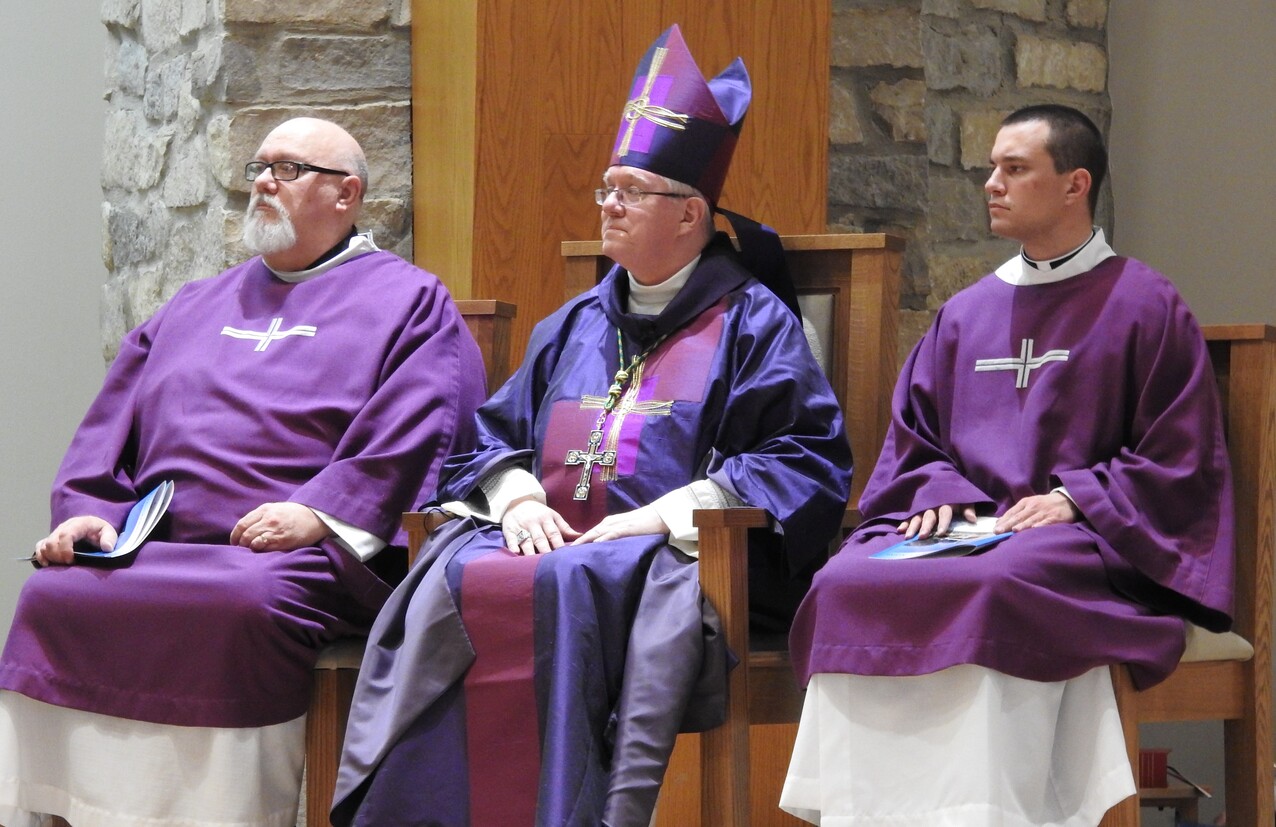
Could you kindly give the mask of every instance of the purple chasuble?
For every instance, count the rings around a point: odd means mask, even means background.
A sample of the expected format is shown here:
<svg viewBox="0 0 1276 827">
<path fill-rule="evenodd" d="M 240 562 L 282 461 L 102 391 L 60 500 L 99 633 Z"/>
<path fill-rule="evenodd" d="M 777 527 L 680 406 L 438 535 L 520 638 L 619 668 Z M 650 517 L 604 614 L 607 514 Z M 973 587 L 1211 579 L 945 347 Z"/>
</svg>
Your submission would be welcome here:
<svg viewBox="0 0 1276 827">
<path fill-rule="evenodd" d="M 27 580 L 0 665 L 0 686 L 52 704 L 162 724 L 229 727 L 271 725 L 297 717 L 307 710 L 316 651 L 334 638 L 366 630 L 391 588 L 333 540 L 288 552 L 257 552 L 227 543 L 235 522 L 264 502 L 291 501 L 311 506 L 390 542 L 397 533 L 400 514 L 434 489 L 444 457 L 473 445 L 473 412 L 483 397 L 481 358 L 465 324 L 440 281 L 390 253 L 372 251 L 294 285 L 275 278 L 258 257 L 208 280 L 189 283 L 147 322 L 129 334 L 67 452 L 52 494 L 52 524 L 77 515 L 96 515 L 118 526 L 133 501 L 164 479 L 175 481 L 175 494 L 167 517 L 126 568 L 53 567 L 40 570 Z"/>
<path fill-rule="evenodd" d="M 567 398 L 554 403 L 551 409 L 541 459 L 540 478 L 552 506 L 574 527 L 582 531 L 602 520 L 610 512 L 607 493 L 609 481 L 639 473 L 639 459 L 644 457 L 642 442 L 651 418 L 672 416 L 675 404 L 687 407 L 701 404 L 708 387 L 709 371 L 721 339 L 725 303 L 720 303 L 703 312 L 685 328 L 659 344 L 636 369 L 625 394 L 604 423 L 601 449 L 618 452 L 613 466 L 596 465 L 589 473 L 591 496 L 582 502 L 573 496 L 585 471 L 583 465 L 565 465 L 572 446 L 582 449 L 603 408 L 604 395 L 581 393 L 581 399 Z M 619 354 L 614 360 L 619 368 Z"/>
<path fill-rule="evenodd" d="M 1204 339 L 1188 308 L 1170 282 L 1138 261 L 1114 256 L 1083 275 L 1050 284 L 1013 286 L 991 275 L 949 300 L 909 358 L 895 391 L 892 423 L 879 461 L 860 501 L 865 521 L 816 577 L 792 627 L 790 643 L 802 682 L 812 674 L 919 675 L 970 662 L 1021 678 L 1059 682 L 1100 665 L 1128 662 L 1137 685 L 1149 686 L 1163 679 L 1178 661 L 1184 646 L 1183 617 L 1215 631 L 1229 627 L 1233 582 L 1232 489 L 1216 385 Z M 1024 530 L 981 555 L 956 559 L 870 560 L 869 555 L 897 541 L 896 525 L 911 515 L 945 504 L 974 504 L 980 514 L 1000 514 L 1025 496 L 1045 493 L 1064 485 L 1084 516 L 1084 522 Z"/>
<path fill-rule="evenodd" d="M 702 729 L 719 721 L 726 664 L 715 615 L 699 593 L 696 564 L 656 534 L 566 548 L 529 560 L 508 554 L 499 528 L 466 520 L 441 529 L 374 625 L 351 711 L 333 815 L 334 825 L 432 824 L 647 825 L 676 731 Z M 543 480 L 551 505 L 583 532 L 600 516 L 636 509 L 675 489 L 706 477 L 775 516 L 781 546 L 771 563 L 799 572 L 836 530 L 849 490 L 850 456 L 838 406 L 792 314 L 715 242 L 669 307 L 657 318 L 625 313 L 627 278 L 619 270 L 536 326 L 521 369 L 478 413 L 479 450 L 449 460 L 442 496 L 483 501 L 478 484 L 493 471 L 516 464 Z M 585 466 L 566 464 L 568 450 L 585 450 L 618 364 L 617 327 L 625 340 L 626 361 L 654 344 L 632 395 L 604 422 L 602 447 L 618 451 L 614 466 L 591 468 L 589 500 L 572 499 Z M 499 628 L 531 617 L 534 633 L 501 640 Z M 511 734 L 520 746 L 510 750 L 498 733 Z M 510 653 L 523 645 L 522 666 Z"/>
</svg>

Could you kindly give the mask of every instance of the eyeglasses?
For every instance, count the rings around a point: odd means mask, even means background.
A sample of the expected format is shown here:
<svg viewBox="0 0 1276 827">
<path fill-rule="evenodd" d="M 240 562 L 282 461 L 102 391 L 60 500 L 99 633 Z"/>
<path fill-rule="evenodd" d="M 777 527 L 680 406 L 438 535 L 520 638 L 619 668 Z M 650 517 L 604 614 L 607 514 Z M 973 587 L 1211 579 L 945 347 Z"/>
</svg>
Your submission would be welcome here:
<svg viewBox="0 0 1276 827">
<path fill-rule="evenodd" d="M 680 198 L 686 198 L 693 197 L 688 194 L 668 192 L 645 191 L 633 186 L 623 188 L 611 187 L 594 189 L 594 193 L 596 204 L 604 205 L 608 197 L 614 194 L 621 205 L 627 207 L 640 203 L 644 197 L 649 195 Z"/>
<path fill-rule="evenodd" d="M 290 181 L 295 180 L 305 171 L 311 171 L 319 173 L 346 176 L 351 173 L 296 161 L 282 160 L 269 163 L 258 161 L 248 162 L 245 166 L 245 180 L 253 181 L 269 168 L 273 178 L 277 181 Z"/>
</svg>

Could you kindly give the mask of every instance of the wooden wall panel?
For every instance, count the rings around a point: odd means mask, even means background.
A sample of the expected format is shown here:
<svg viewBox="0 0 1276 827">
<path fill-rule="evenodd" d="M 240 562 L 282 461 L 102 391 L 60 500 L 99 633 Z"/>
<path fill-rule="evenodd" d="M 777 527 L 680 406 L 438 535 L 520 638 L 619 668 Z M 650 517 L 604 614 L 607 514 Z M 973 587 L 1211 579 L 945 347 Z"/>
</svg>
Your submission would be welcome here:
<svg viewBox="0 0 1276 827">
<path fill-rule="evenodd" d="M 412 84 L 414 240 L 414 259 L 418 265 L 438 274 L 457 298 L 470 298 L 473 263 L 475 162 L 474 153 L 476 141 L 477 7 L 471 3 L 414 2 L 413 15 Z"/>
<path fill-rule="evenodd" d="M 827 103 L 830 0 L 793 3 L 782 0 L 536 0 L 413 0 L 415 256 L 419 264 L 438 273 L 458 297 L 495 298 L 518 304 L 513 337 L 519 353 L 534 323 L 556 308 L 564 296 L 559 241 L 597 238 L 599 213 L 589 194 L 603 173 L 636 63 L 657 34 L 677 21 L 702 71 L 715 75 L 737 55 L 745 58 L 756 92 L 724 191 L 722 205 L 757 218 L 788 234 L 825 231 L 827 160 Z"/>
<path fill-rule="evenodd" d="M 519 0 L 487 0 L 478 4 L 478 81 L 476 93 L 477 132 L 474 153 L 476 169 L 472 296 L 479 298 L 496 298 L 515 303 L 519 308 L 514 327 L 515 348 L 518 353 L 530 330 L 526 310 L 539 311 L 527 275 L 542 269 L 536 235 L 542 196 L 537 190 L 540 144 L 544 115 L 537 103 L 544 85 L 542 67 L 546 56 L 541 32 L 544 21 L 539 9 Z"/>
<path fill-rule="evenodd" d="M 529 4 L 539 5 L 535 33 L 543 57 L 537 66 L 524 68 L 525 72 L 535 76 L 542 92 L 535 101 L 528 101 L 528 110 L 534 110 L 542 132 L 554 135 L 575 135 L 596 133 L 604 125 L 599 116 L 616 107 L 617 96 L 623 97 L 628 81 L 609 69 L 613 64 L 622 42 L 621 6 L 611 2 L 582 2 L 578 0 L 556 0 L 551 3 Z"/>
<path fill-rule="evenodd" d="M 792 2 L 788 0 L 755 0 L 752 61 L 745 57 L 755 83 L 755 105 L 761 124 L 742 144 L 743 155 L 733 162 L 732 177 L 749 184 L 746 207 L 783 234 L 824 233 L 826 229 L 828 144 L 827 125 L 829 79 L 828 40 L 829 9 L 826 3 Z M 784 124 L 795 124 L 796 135 L 784 128 Z M 746 121 L 745 132 L 759 124 Z"/>
<path fill-rule="evenodd" d="M 597 239 L 600 231 L 600 212 L 593 200 L 593 190 L 601 185 L 602 170 L 596 159 L 600 157 L 607 158 L 611 150 L 614 135 L 552 135 L 545 137 L 543 144 L 542 171 L 544 176 L 541 183 L 545 196 L 539 221 L 541 239 Z M 520 275 L 536 291 L 554 291 L 553 295 L 544 298 L 555 303 L 547 312 L 551 311 L 577 291 L 566 291 L 562 274 L 563 266 L 561 252 L 555 247 L 551 260 L 541 259 L 539 273 L 553 272 L 559 277 L 553 283 L 533 271 Z"/>
</svg>

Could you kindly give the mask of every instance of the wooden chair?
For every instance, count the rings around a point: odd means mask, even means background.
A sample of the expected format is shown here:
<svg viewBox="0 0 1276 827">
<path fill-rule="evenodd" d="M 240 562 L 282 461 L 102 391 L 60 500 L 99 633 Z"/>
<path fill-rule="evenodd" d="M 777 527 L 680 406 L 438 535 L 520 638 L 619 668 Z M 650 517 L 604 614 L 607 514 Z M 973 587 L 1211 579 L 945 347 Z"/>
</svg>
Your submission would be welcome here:
<svg viewBox="0 0 1276 827">
<path fill-rule="evenodd" d="M 694 520 L 700 531 L 700 578 L 704 591 L 723 619 L 728 644 L 735 653 L 748 653 L 730 676 L 729 722 L 700 736 L 681 735 L 665 778 L 655 822 L 662 827 L 801 823 L 777 808 L 787 760 L 793 746 L 802 700 L 786 650 L 749 652 L 748 631 L 746 538 L 749 530 L 765 528 L 768 520 L 761 508 L 698 511 Z M 898 372 L 897 329 L 901 239 L 881 234 L 781 236 L 805 317 L 814 323 L 826 361 L 826 371 L 845 415 L 857 469 L 844 529 L 858 522 L 854 506 L 883 442 L 890 415 L 890 400 Z M 566 262 L 566 287 L 569 297 L 593 286 L 610 266 L 598 242 L 566 242 L 561 246 Z"/>
<path fill-rule="evenodd" d="M 1252 658 L 1238 659 L 1235 645 L 1192 629 L 1184 660 L 1165 682 L 1142 692 L 1135 690 L 1123 665 L 1111 669 L 1131 766 L 1138 767 L 1139 723 L 1194 720 L 1224 720 L 1225 766 L 1225 802 L 1229 825 L 1273 825 L 1272 663 L 1271 658 L 1273 570 L 1276 540 L 1276 327 L 1253 324 L 1208 326 L 1204 328 L 1222 397 L 1235 485 L 1237 559 L 1236 578 L 1235 633 L 1252 646 Z M 1124 800 L 1105 815 L 1100 827 L 1137 827 L 1140 823 L 1139 796 Z"/>
<path fill-rule="evenodd" d="M 337 641 L 321 652 L 315 667 L 315 684 L 306 724 L 306 779 L 305 788 L 307 823 L 312 827 L 329 826 L 328 813 L 332 802 L 343 739 L 355 684 L 365 645 L 364 638 L 350 638 Z M 488 391 L 495 391 L 510 374 L 510 330 L 515 311 L 513 304 L 492 300 L 461 300 L 456 303 L 479 347 L 485 363 Z"/>
<path fill-rule="evenodd" d="M 889 401 L 898 370 L 897 317 L 902 239 L 882 234 L 790 235 L 781 238 L 806 318 L 815 320 L 830 380 L 845 416 L 858 467 L 872 468 L 889 422 Z M 695 762 L 696 736 L 681 736 L 662 792 L 657 824 L 684 827 L 698 822 L 703 808 L 705 825 L 747 825 L 749 724 L 788 723 L 776 747 L 761 744 L 761 751 L 790 753 L 802 702 L 786 651 L 754 652 L 731 675 L 732 718 L 729 724 L 705 735 L 701 761 Z M 736 652 L 748 651 L 747 604 L 743 537 L 747 530 L 766 526 L 765 514 L 759 508 L 697 512 L 696 522 L 701 528 L 701 581 L 727 623 L 729 643 Z M 601 253 L 601 242 L 563 242 L 567 298 L 593 287 L 612 265 Z M 404 514 L 411 556 L 442 519 L 430 512 Z M 761 785 L 754 795 L 775 812 L 783 775 L 772 774 L 769 785 Z M 853 526 L 856 520 L 850 505 L 856 502 L 863 484 L 861 475 L 853 489 L 844 526 Z M 698 783 L 701 773 L 707 780 L 703 797 Z M 730 782 L 717 778 L 725 766 Z M 740 608 L 722 612 L 729 604 Z M 716 584 L 730 582 L 731 590 Z"/>
<path fill-rule="evenodd" d="M 1111 667 L 1131 765 L 1138 768 L 1139 722 L 1223 719 L 1226 757 L 1226 802 L 1229 824 L 1252 826 L 1273 824 L 1272 721 L 1271 655 L 1273 568 L 1276 544 L 1276 328 L 1262 325 L 1206 326 L 1205 331 L 1222 397 L 1235 479 L 1237 556 L 1236 634 L 1214 635 L 1191 628 L 1188 649 L 1176 671 L 1164 682 L 1142 693 L 1133 688 L 1125 665 Z M 732 672 L 730 716 L 727 725 L 702 736 L 703 824 L 729 823 L 736 827 L 759 823 L 758 815 L 776 810 L 777 796 L 758 802 L 756 781 L 752 822 L 749 810 L 749 723 L 797 720 L 801 700 L 775 672 L 789 669 L 787 659 L 775 653 L 750 653 L 749 669 Z M 704 589 L 723 618 L 728 641 L 735 651 L 747 637 L 746 532 L 766 525 L 764 515 L 755 509 L 697 512 L 701 551 L 700 576 Z M 1160 791 L 1148 790 L 1117 805 L 1104 818 L 1100 827 L 1137 827 L 1140 823 L 1140 799 L 1153 799 Z M 662 823 L 689 824 L 684 812 L 676 820 Z M 728 819 L 712 817 L 713 813 L 731 813 Z"/>
</svg>

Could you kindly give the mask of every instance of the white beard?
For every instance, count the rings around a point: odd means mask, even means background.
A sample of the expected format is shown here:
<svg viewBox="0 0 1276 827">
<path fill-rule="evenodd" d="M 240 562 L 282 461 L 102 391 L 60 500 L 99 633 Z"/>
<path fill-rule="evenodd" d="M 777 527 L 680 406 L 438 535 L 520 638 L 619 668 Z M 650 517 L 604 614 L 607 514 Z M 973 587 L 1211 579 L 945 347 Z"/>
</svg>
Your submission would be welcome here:
<svg viewBox="0 0 1276 827">
<path fill-rule="evenodd" d="M 260 255 L 267 255 L 287 250 L 295 245 L 297 237 L 295 228 L 286 209 L 276 196 L 254 192 L 250 199 L 243 229 L 243 242 L 250 252 Z M 264 202 L 275 210 L 276 216 L 274 220 L 268 219 L 261 211 L 257 210 L 257 205 Z"/>
</svg>

